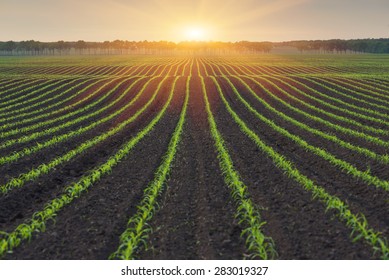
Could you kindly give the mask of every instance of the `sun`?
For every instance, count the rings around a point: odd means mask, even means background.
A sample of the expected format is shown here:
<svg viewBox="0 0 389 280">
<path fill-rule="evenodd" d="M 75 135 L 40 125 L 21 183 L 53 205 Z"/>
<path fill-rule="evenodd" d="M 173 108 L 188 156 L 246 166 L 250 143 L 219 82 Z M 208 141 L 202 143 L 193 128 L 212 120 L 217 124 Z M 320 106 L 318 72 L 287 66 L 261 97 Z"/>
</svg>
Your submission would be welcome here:
<svg viewBox="0 0 389 280">
<path fill-rule="evenodd" d="M 201 22 L 187 23 L 178 21 L 173 23 L 169 29 L 171 30 L 171 37 L 175 39 L 173 40 L 178 42 L 187 41 L 195 41 L 199 42 L 204 41 L 216 41 L 215 37 L 217 34 L 218 27 L 215 23 L 211 22 Z"/>
<path fill-rule="evenodd" d="M 205 29 L 201 27 L 189 27 L 187 28 L 186 28 L 184 34 L 187 40 L 194 41 L 199 41 L 206 40 L 207 38 L 207 33 Z"/>
</svg>

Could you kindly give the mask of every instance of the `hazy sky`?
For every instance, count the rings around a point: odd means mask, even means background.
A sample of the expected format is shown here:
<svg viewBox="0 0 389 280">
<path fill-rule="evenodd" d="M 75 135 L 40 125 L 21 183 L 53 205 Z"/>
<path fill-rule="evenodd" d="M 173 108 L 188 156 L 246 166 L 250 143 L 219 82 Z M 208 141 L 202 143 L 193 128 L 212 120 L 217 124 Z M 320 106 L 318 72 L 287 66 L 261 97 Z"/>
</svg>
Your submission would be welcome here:
<svg viewBox="0 0 389 280">
<path fill-rule="evenodd" d="M 363 38 L 389 38 L 389 0 L 32 0 L 0 0 L 0 41 L 13 40 L 17 41 L 33 39 L 43 41 L 74 40 L 99 41 L 120 39 L 125 40 L 165 40 L 180 41 L 190 39 L 191 34 L 207 40 L 237 41 L 241 40 L 262 41 L 278 41 L 298 39 Z"/>
</svg>

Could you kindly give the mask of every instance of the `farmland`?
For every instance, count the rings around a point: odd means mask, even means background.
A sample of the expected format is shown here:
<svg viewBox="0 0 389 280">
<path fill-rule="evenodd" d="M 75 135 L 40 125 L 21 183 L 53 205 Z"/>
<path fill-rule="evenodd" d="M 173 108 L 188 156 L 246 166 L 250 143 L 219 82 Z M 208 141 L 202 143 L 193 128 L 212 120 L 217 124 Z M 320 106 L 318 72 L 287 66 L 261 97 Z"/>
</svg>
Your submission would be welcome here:
<svg viewBox="0 0 389 280">
<path fill-rule="evenodd" d="M 285 55 L 265 54 L 242 56 L 214 56 L 198 55 L 158 56 L 154 55 L 6 57 L 0 58 L 0 258 L 5 259 L 317 259 L 389 259 L 389 55 Z"/>
</svg>

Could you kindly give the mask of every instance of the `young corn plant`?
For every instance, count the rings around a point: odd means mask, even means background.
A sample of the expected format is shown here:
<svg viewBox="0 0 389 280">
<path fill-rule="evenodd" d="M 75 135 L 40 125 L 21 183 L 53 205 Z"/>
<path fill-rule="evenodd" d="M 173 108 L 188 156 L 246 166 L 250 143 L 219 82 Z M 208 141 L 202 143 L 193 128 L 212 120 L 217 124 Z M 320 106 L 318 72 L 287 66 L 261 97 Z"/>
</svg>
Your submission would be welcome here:
<svg viewBox="0 0 389 280">
<path fill-rule="evenodd" d="M 26 105 L 30 103 L 35 103 L 36 100 L 42 99 L 47 96 L 51 94 L 53 92 L 66 86 L 71 81 L 66 81 L 66 83 L 59 86 L 56 85 L 60 84 L 64 82 L 64 80 L 60 80 L 58 81 L 49 81 L 45 83 L 46 85 L 40 88 L 35 90 L 29 91 L 26 90 L 28 93 L 21 96 L 17 98 L 12 99 L 2 103 L 2 107 L 0 109 L 0 117 L 4 117 L 2 116 L 12 113 L 10 110 L 16 107 L 20 107 Z M 55 88 L 47 91 L 45 91 L 47 88 L 55 86 L 57 86 Z M 30 96 L 37 94 L 37 96 L 33 97 Z M 38 94 L 37 93 L 43 92 L 41 91 L 44 91 L 44 93 Z M 19 101 L 24 99 L 28 99 L 24 101 Z"/>
<path fill-rule="evenodd" d="M 315 129 L 295 119 L 276 109 L 263 99 L 259 98 L 258 96 L 240 77 L 234 76 L 237 79 L 243 84 L 256 99 L 270 111 L 290 123 L 306 131 L 325 139 L 333 142 L 346 149 L 356 152 L 383 164 L 389 164 L 389 154 L 381 155 L 376 153 L 370 150 L 363 147 L 357 146 L 348 142 L 341 140 L 337 136 L 330 134 L 325 133 L 317 129 Z M 275 95 L 259 83 L 254 80 L 253 81 L 257 84 L 273 98 L 289 108 L 292 107 L 297 111 L 300 110 L 284 101 L 280 98 Z M 239 95 L 239 100 L 244 100 L 241 94 L 234 89 L 234 93 Z M 304 113 L 309 117 L 311 118 L 311 115 Z M 229 81 L 230 85 L 233 83 Z M 251 78 L 248 79 L 252 80 Z"/>
<path fill-rule="evenodd" d="M 76 79 L 77 84 L 71 86 L 69 85 L 67 89 L 51 97 L 44 100 L 44 101 L 35 103 L 28 106 L 29 108 L 24 107 L 16 111 L 12 116 L 3 118 L 0 119 L 0 122 L 5 123 L 0 126 L 0 131 L 23 125 L 43 119 L 47 118 L 65 111 L 72 109 L 76 104 L 69 105 L 61 107 L 60 109 L 49 111 L 50 109 L 58 107 L 63 104 L 65 104 L 78 96 L 94 85 L 102 80 L 97 80 L 85 87 L 83 86 L 87 83 L 91 83 L 91 78 L 80 82 Z M 43 106 L 36 110 L 28 110 L 33 108 L 37 105 L 43 105 L 47 102 L 60 99 L 59 101 L 53 104 L 47 106 Z M 72 94 L 65 98 L 62 98 L 70 92 L 80 87 L 83 89 L 78 91 L 74 94 Z M 27 112 L 22 112 L 27 110 Z"/>
<path fill-rule="evenodd" d="M 313 78 L 306 78 L 306 79 L 331 91 L 342 97 L 365 104 L 368 108 L 363 108 L 359 106 L 352 105 L 354 109 L 359 108 L 359 109 L 369 113 L 375 114 L 379 116 L 384 118 L 389 119 L 389 115 L 384 113 L 378 113 L 377 111 L 369 108 L 379 108 L 387 111 L 388 109 L 389 101 L 386 101 L 387 95 L 382 94 L 378 94 L 379 97 L 374 97 L 374 93 L 370 92 L 370 95 L 366 94 L 341 86 L 341 82 L 336 81 L 336 83 L 328 81 L 327 79 L 318 77 Z M 340 88 L 341 90 L 348 91 L 352 91 L 352 94 L 342 92 L 335 88 Z M 387 105 L 378 104 L 374 102 L 379 102 Z M 370 99 L 371 101 L 366 101 Z"/>
<path fill-rule="evenodd" d="M 163 83 L 167 80 L 168 77 L 165 77 L 159 84 L 157 88 L 152 96 L 145 105 L 136 112 L 130 117 L 121 123 L 114 127 L 108 131 L 101 134 L 91 139 L 84 142 L 75 148 L 62 155 L 55 158 L 46 164 L 44 163 L 33 169 L 16 177 L 12 178 L 5 184 L 0 186 L 0 193 L 6 194 L 7 193 L 14 188 L 19 188 L 23 186 L 26 182 L 35 180 L 43 174 L 47 174 L 56 167 L 63 163 L 70 161 L 71 159 L 90 148 L 116 134 L 120 131 L 124 129 L 127 125 L 133 122 L 152 104 L 161 88 Z"/>
<path fill-rule="evenodd" d="M 18 225 L 15 230 L 9 233 L 0 232 L 0 257 L 10 252 L 21 244 L 22 241 L 29 240 L 34 233 L 46 231 L 46 223 L 51 220 L 54 221 L 57 214 L 62 208 L 81 196 L 86 191 L 97 182 L 105 175 L 111 172 L 114 167 L 129 154 L 132 150 L 145 136 L 149 134 L 164 115 L 172 99 L 177 78 L 173 81 L 172 89 L 163 107 L 151 121 L 147 124 L 145 128 L 140 131 L 120 148 L 117 153 L 113 155 L 103 164 L 93 169 L 76 182 L 66 187 L 62 194 L 45 204 L 44 208 L 40 211 L 34 213 L 30 219 L 23 224 Z"/>
<path fill-rule="evenodd" d="M 60 135 L 55 135 L 50 139 L 42 143 L 37 143 L 34 145 L 23 149 L 18 151 L 15 151 L 8 155 L 0 157 L 0 165 L 8 164 L 16 161 L 23 157 L 30 155 L 43 149 L 51 146 L 56 145 L 73 137 L 80 135 L 114 118 L 133 105 L 136 100 L 138 100 L 146 88 L 147 85 L 154 79 L 154 77 L 148 80 L 145 85 L 132 100 L 122 107 L 111 114 L 92 123 L 86 126 L 77 129 L 67 133 Z M 97 111 L 96 111 L 91 114 L 95 114 L 105 110 L 119 102 L 133 87 L 139 81 L 144 78 L 142 77 L 133 82 L 117 99 L 116 99 L 111 103 Z M 76 122 L 80 122 L 77 118 Z M 79 119 L 84 119 L 84 116 Z M 9 142 L 5 142 L 4 145 Z"/>
<path fill-rule="evenodd" d="M 56 118 L 52 118 L 45 121 L 39 122 L 35 124 L 21 128 L 11 129 L 13 130 L 5 131 L 0 133 L 0 139 L 6 138 L 12 136 L 20 134 L 28 134 L 27 135 L 14 139 L 8 140 L 6 143 L 8 144 L 2 144 L 2 148 L 10 143 L 16 142 L 21 143 L 37 138 L 42 132 L 48 134 L 62 129 L 74 123 L 76 120 L 69 121 L 60 125 L 41 131 L 29 134 L 27 133 L 33 130 L 49 125 L 66 120 L 66 119 L 81 113 L 86 112 L 105 100 L 117 90 L 118 87 L 126 81 L 121 81 L 115 85 L 115 87 L 108 91 L 95 101 L 83 107 L 60 116 Z M 110 83 L 103 85 L 96 91 L 92 94 L 97 94 L 99 90 L 107 86 Z M 86 116 L 83 116 L 78 119 L 83 117 L 86 118 Z M 113 83 L 114 81 L 109 82 Z"/>
<path fill-rule="evenodd" d="M 383 180 L 371 174 L 367 171 L 362 171 L 358 169 L 353 165 L 346 161 L 339 159 L 330 153 L 323 149 L 315 146 L 311 145 L 300 137 L 291 133 L 287 130 L 262 115 L 256 110 L 245 100 L 241 96 L 236 88 L 226 75 L 222 77 L 227 81 L 239 100 L 243 103 L 246 108 L 261 121 L 266 124 L 270 127 L 275 131 L 288 138 L 306 150 L 322 158 L 341 170 L 342 171 L 356 178 L 361 180 L 367 184 L 380 188 L 386 191 L 389 191 L 389 181 Z M 255 95 L 255 94 L 252 90 L 244 81 L 239 78 L 242 84 L 244 84 L 251 93 Z"/>
<path fill-rule="evenodd" d="M 151 220 L 155 213 L 157 208 L 157 200 L 163 191 L 166 181 L 180 141 L 185 121 L 189 96 L 189 90 L 190 76 L 188 76 L 186 84 L 186 94 L 185 99 L 178 122 L 168 146 L 168 149 L 164 156 L 161 164 L 158 168 L 155 174 L 154 179 L 145 189 L 143 199 L 137 207 L 138 210 L 134 216 L 132 216 L 128 222 L 128 228 L 120 235 L 120 244 L 118 248 L 110 257 L 112 259 L 122 259 L 126 260 L 135 258 L 137 253 L 142 247 L 146 247 L 147 241 L 149 234 L 152 230 L 147 224 Z"/>
<path fill-rule="evenodd" d="M 344 101 L 324 94 L 319 91 L 312 88 L 303 83 L 296 80 L 297 79 L 292 79 L 292 81 L 302 86 L 307 89 L 311 92 L 325 99 L 330 99 L 330 100 L 342 105 L 343 107 L 336 106 L 332 104 L 314 96 L 312 94 L 302 93 L 304 97 L 313 100 L 326 107 L 333 109 L 342 113 L 346 113 L 349 115 L 363 119 L 365 119 L 376 123 L 385 125 L 389 125 L 389 122 L 381 118 L 387 118 L 388 116 L 379 112 L 366 108 L 354 105 Z M 352 108 L 352 109 L 379 116 L 380 118 L 373 117 L 368 115 L 349 110 L 344 107 Z M 305 77 L 303 78 L 309 81 L 313 81 L 309 78 Z M 321 84 L 316 82 L 316 84 L 321 85 Z M 286 79 L 291 79 L 289 78 L 286 77 Z"/>
<path fill-rule="evenodd" d="M 386 239 L 380 237 L 380 233 L 376 231 L 369 226 L 365 217 L 359 213 L 356 214 L 352 213 L 347 204 L 336 196 L 333 196 L 326 192 L 324 188 L 316 184 L 307 177 L 300 173 L 298 169 L 294 167 L 293 163 L 288 160 L 282 155 L 273 150 L 273 148 L 265 144 L 255 132 L 249 128 L 245 122 L 235 113 L 225 98 L 220 86 L 215 78 L 212 78 L 218 90 L 220 96 L 228 112 L 244 134 L 255 143 L 258 148 L 273 161 L 276 166 L 284 172 L 287 176 L 295 181 L 307 191 L 311 193 L 313 198 L 318 200 L 324 204 L 327 212 L 329 210 L 334 210 L 339 219 L 345 223 L 345 225 L 351 229 L 351 236 L 355 236 L 357 233 L 357 240 L 362 239 L 372 247 L 374 254 L 379 254 L 382 259 L 389 259 L 389 247 Z"/>
<path fill-rule="evenodd" d="M 258 210 L 255 206 L 251 199 L 246 186 L 242 181 L 239 174 L 234 168 L 232 160 L 224 143 L 224 141 L 218 129 L 211 110 L 210 104 L 208 100 L 206 87 L 202 76 L 200 76 L 207 114 L 211 132 L 218 154 L 219 164 L 223 174 L 225 182 L 231 190 L 231 194 L 237 205 L 237 211 L 236 216 L 243 228 L 241 235 L 246 237 L 246 246 L 249 252 L 251 258 L 270 259 L 276 258 L 277 254 L 273 240 L 262 232 L 263 225 L 266 224 L 262 219 Z"/>
<path fill-rule="evenodd" d="M 264 80 L 269 83 L 290 98 L 296 101 L 310 109 L 328 116 L 338 121 L 353 125 L 357 127 L 361 130 L 375 134 L 384 135 L 389 135 L 389 130 L 381 129 L 370 126 L 365 125 L 353 119 L 333 114 L 322 109 L 316 107 L 297 98 L 290 94 L 274 83 L 267 78 L 260 77 Z M 381 139 L 375 136 L 370 135 L 360 131 L 351 129 L 344 126 L 337 125 L 331 122 L 325 120 L 317 116 L 312 115 L 305 112 L 291 105 L 287 106 L 287 107 L 298 113 L 338 131 L 345 134 L 351 135 L 355 137 L 360 138 L 372 143 L 385 147 L 389 147 L 389 142 Z M 274 79 L 288 86 L 298 93 L 303 94 L 304 92 L 290 84 L 285 82 L 284 80 L 272 77 Z M 264 87 L 256 80 L 250 77 L 247 77 L 262 88 Z"/>
</svg>

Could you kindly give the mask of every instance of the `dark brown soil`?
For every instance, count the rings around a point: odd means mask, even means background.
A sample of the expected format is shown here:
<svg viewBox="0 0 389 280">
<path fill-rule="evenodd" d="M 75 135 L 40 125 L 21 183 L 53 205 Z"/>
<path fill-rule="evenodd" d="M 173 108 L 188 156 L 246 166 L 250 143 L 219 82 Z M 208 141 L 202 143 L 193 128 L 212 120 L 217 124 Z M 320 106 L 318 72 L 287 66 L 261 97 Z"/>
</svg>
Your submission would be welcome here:
<svg viewBox="0 0 389 280">
<path fill-rule="evenodd" d="M 230 197 L 229 190 L 223 180 L 212 138 L 208 127 L 204 101 L 201 94 L 200 81 L 198 77 L 193 77 L 191 81 L 191 95 L 188 110 L 188 119 L 185 126 L 182 140 L 170 179 L 167 183 L 167 189 L 160 203 L 161 208 L 156 215 L 152 226 L 155 230 L 150 237 L 149 249 L 139 256 L 143 259 L 241 259 L 245 251 L 244 241 L 240 236 L 241 229 L 234 217 L 236 207 Z"/>
<path fill-rule="evenodd" d="M 22 188 L 12 190 L 6 195 L 0 195 L 0 231 L 10 232 L 42 208 L 49 201 L 60 195 L 66 187 L 103 163 L 151 121 L 166 103 L 175 74 L 179 77 L 173 99 L 166 113 L 152 131 L 139 142 L 127 157 L 123 160 L 107 175 L 58 213 L 54 221 L 48 221 L 45 232 L 34 233 L 30 242 L 24 241 L 11 253 L 5 254 L 4 259 L 106 259 L 117 249 L 121 233 L 126 229 L 129 218 L 135 214 L 144 190 L 153 179 L 166 151 L 183 106 L 187 76 L 192 73 L 189 91 L 190 97 L 183 133 L 168 179 L 158 200 L 158 208 L 150 224 L 152 231 L 146 241 L 147 247 L 140 247 L 136 256 L 141 259 L 242 259 L 249 255 L 242 232 L 242 226 L 236 218 L 237 206 L 224 179 L 208 122 L 198 69 L 204 77 L 208 97 L 217 126 L 224 140 L 234 165 L 264 221 L 263 233 L 273 239 L 279 259 L 377 259 L 372 247 L 363 241 L 352 242 L 351 230 L 336 215 L 335 211 L 326 211 L 326 207 L 296 182 L 289 178 L 243 133 L 227 111 L 211 78 L 205 75 L 225 75 L 228 71 L 235 75 L 248 75 L 248 70 L 262 75 L 292 75 L 303 73 L 330 71 L 341 74 L 343 70 L 335 67 L 325 68 L 266 66 L 250 66 L 246 69 L 233 66 L 233 62 L 219 68 L 211 66 L 214 61 L 223 66 L 223 58 L 195 58 L 162 58 L 159 64 L 142 65 L 133 75 L 162 75 L 149 84 L 144 93 L 133 105 L 111 121 L 100 125 L 88 132 L 47 149 L 40 151 L 11 164 L 0 166 L 0 183 L 60 156 L 84 142 L 118 125 L 130 117 L 150 99 L 164 75 L 169 75 L 153 103 L 137 120 L 115 135 L 59 166 L 51 172 L 25 184 Z M 353 213 L 363 213 L 372 228 L 381 232 L 383 237 L 389 237 L 389 194 L 354 178 L 275 131 L 248 111 L 222 77 L 217 77 L 227 101 L 238 115 L 264 142 L 293 163 L 298 170 L 328 192 L 347 202 Z M 292 125 L 261 105 L 236 78 L 230 77 L 231 81 L 246 100 L 261 114 L 314 146 L 320 147 L 363 170 L 370 166 L 372 174 L 389 181 L 388 165 L 377 163 Z M 60 75 L 82 73 L 86 76 L 111 75 L 124 83 L 108 98 L 85 114 L 113 102 L 135 79 L 126 76 L 138 66 L 69 66 L 58 68 L 31 68 L 11 70 Z M 327 133 L 331 133 L 346 141 L 383 154 L 386 150 L 359 139 L 336 132 L 298 114 L 276 101 L 248 79 L 241 76 L 259 96 L 276 109 L 301 122 Z M 99 115 L 62 130 L 55 135 L 69 132 L 106 116 L 132 100 L 146 82 L 146 78 L 131 90 L 120 103 Z M 305 108 L 285 95 L 258 75 L 257 80 L 276 95 L 296 107 L 340 125 L 346 125 Z M 55 136 L 50 135 L 28 143 L 0 151 L 1 156 Z M 296 97 L 303 98 L 296 91 L 274 79 L 269 79 Z M 86 96 L 103 84 L 99 83 L 79 97 L 74 90 L 75 101 Z M 92 102 L 116 85 L 114 81 L 88 102 Z M 326 94 L 335 95 L 300 78 L 296 78 Z M 291 84 L 311 94 L 309 91 L 286 79 Z M 318 102 L 308 102 L 324 109 Z M 170 65 L 178 63 L 169 71 Z M 81 103 L 76 109 L 86 105 Z"/>
<path fill-rule="evenodd" d="M 265 227 L 265 234 L 272 237 L 275 243 L 279 258 L 284 259 L 353 259 L 366 258 L 372 253 L 370 248 L 361 244 L 354 244 L 348 239 L 349 231 L 346 227 L 333 217 L 333 213 L 326 213 L 324 205 L 312 199 L 311 194 L 306 192 L 297 184 L 284 175 L 250 140 L 241 133 L 239 127 L 235 124 L 231 124 L 233 120 L 224 108 L 220 108 L 215 114 L 219 129 L 224 137 L 236 168 L 240 173 L 252 196 L 253 201 L 260 207 L 262 216 L 267 223 Z M 287 145 L 281 145 L 281 136 L 275 140 L 275 135 L 269 135 L 271 130 L 264 125 L 257 122 L 237 106 L 238 102 L 233 98 L 229 89 L 224 85 L 223 90 L 227 95 L 228 100 L 237 108 L 240 116 L 251 125 L 249 126 L 256 131 L 258 135 L 270 145 L 284 148 L 282 154 L 288 150 Z M 354 248 L 349 251 L 343 248 Z M 316 248 L 322 248 L 319 252 Z"/>
</svg>

